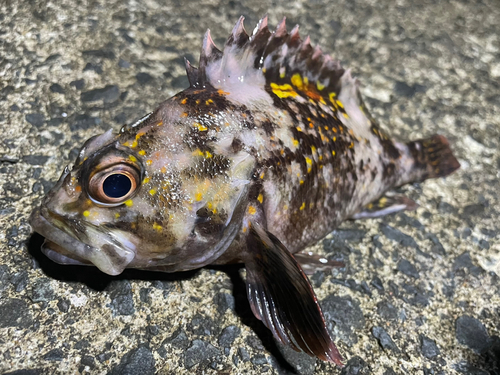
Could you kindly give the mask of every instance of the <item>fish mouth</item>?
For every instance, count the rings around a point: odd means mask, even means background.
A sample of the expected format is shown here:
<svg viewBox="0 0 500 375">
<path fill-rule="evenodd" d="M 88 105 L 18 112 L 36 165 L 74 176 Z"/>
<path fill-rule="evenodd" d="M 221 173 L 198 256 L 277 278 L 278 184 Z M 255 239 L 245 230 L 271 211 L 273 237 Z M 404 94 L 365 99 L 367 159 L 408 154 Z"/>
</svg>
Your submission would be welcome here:
<svg viewBox="0 0 500 375">
<path fill-rule="evenodd" d="M 86 235 L 100 241 L 97 246 L 93 246 L 80 241 L 76 236 L 69 233 L 71 231 L 67 224 L 55 214 L 53 214 L 45 207 L 41 206 L 34 210 L 31 215 L 29 220 L 30 224 L 34 230 L 44 236 L 45 240 L 42 246 L 42 251 L 48 258 L 57 263 L 68 265 L 89 265 L 93 264 L 103 272 L 110 275 L 119 275 L 130 263 L 135 257 L 135 247 L 131 242 L 125 245 L 108 235 L 104 235 L 91 225 L 86 226 L 86 230 L 91 232 Z"/>
</svg>

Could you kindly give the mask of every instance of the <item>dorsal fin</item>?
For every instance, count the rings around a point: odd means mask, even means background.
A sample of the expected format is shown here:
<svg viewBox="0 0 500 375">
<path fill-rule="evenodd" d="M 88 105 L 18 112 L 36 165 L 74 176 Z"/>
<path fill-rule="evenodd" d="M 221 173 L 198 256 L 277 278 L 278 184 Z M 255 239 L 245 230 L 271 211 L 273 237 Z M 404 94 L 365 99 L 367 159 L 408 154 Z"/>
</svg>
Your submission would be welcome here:
<svg viewBox="0 0 500 375">
<path fill-rule="evenodd" d="M 229 92 L 243 82 L 262 87 L 270 82 L 285 84 L 298 74 L 303 81 L 313 83 L 319 90 L 326 89 L 321 95 L 327 92 L 339 94 L 343 83 L 349 83 L 349 91 L 358 84 L 350 75 L 342 79 L 345 72 L 338 61 L 323 53 L 317 45 L 313 47 L 309 36 L 304 39 L 300 37 L 298 24 L 289 32 L 286 27 L 286 17 L 279 23 L 274 32 L 269 31 L 267 15 L 258 22 L 251 36 L 246 33 L 243 22 L 245 17 L 239 18 L 225 44 L 222 53 L 215 45 L 208 30 L 203 41 L 198 71 L 187 63 L 186 68 L 191 86 L 202 87 L 209 85 Z"/>
</svg>

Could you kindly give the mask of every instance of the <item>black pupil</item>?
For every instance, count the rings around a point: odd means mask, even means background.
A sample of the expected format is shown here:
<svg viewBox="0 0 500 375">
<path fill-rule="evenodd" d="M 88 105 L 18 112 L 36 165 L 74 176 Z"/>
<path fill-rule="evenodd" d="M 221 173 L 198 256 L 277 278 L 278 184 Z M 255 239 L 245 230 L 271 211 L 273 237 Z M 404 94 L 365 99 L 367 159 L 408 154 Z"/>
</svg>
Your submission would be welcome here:
<svg viewBox="0 0 500 375">
<path fill-rule="evenodd" d="M 111 198 L 120 198 L 128 194 L 132 186 L 130 178 L 123 174 L 112 174 L 105 179 L 103 183 L 103 191 L 105 195 Z"/>
</svg>

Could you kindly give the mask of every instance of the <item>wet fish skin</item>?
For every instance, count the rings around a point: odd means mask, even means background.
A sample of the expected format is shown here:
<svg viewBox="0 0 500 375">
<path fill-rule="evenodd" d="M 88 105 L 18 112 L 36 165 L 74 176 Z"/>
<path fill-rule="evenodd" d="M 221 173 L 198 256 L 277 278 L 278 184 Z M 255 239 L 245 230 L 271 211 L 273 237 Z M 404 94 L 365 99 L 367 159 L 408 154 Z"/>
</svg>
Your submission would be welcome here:
<svg viewBox="0 0 500 375">
<path fill-rule="evenodd" d="M 363 103 L 356 80 L 334 60 L 310 44 L 309 38 L 301 40 L 297 27 L 287 32 L 284 19 L 273 33 L 268 29 L 266 17 L 261 20 L 251 36 L 246 33 L 241 17 L 221 52 L 214 44 L 208 31 L 205 35 L 198 70 L 186 61 L 190 87 L 164 102 L 154 111 L 116 134 L 111 131 L 88 140 L 71 170 L 67 169 L 31 217 L 31 226 L 47 238 L 42 251 L 54 261 L 65 264 L 93 264 L 108 274 L 117 275 L 127 267 L 173 272 L 198 268 L 209 264 L 246 263 L 248 296 L 253 311 L 281 342 L 341 366 L 341 357 L 326 328 L 322 313 L 313 290 L 301 267 L 292 255 L 321 238 L 348 218 L 372 217 L 402 209 L 414 209 L 416 204 L 407 198 L 382 196 L 389 189 L 410 182 L 448 175 L 459 167 L 446 139 L 440 135 L 407 143 L 395 142 L 384 134 Z"/>
</svg>

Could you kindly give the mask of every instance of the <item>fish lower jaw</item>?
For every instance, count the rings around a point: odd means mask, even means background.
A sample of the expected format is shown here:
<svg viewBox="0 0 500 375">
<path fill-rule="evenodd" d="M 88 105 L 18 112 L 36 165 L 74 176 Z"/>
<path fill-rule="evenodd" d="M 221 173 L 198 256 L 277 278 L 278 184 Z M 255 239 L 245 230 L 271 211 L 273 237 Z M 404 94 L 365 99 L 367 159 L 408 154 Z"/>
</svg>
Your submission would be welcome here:
<svg viewBox="0 0 500 375">
<path fill-rule="evenodd" d="M 59 228 L 57 223 L 51 221 L 56 220 L 61 224 L 59 219 L 53 219 L 47 209 L 39 208 L 32 213 L 30 220 L 30 224 L 34 230 L 42 235 L 46 238 L 44 245 L 44 254 L 57 263 L 64 264 L 93 264 L 103 272 L 110 275 L 118 275 L 135 259 L 135 248 L 130 248 L 131 244 L 127 242 L 126 247 L 122 247 L 111 239 L 105 238 L 99 233 L 86 233 L 92 240 L 101 240 L 93 246 L 81 241 L 64 230 Z M 86 228 L 87 232 L 91 228 Z"/>
<path fill-rule="evenodd" d="M 56 263 L 64 265 L 92 265 L 92 263 L 88 261 L 81 259 L 76 259 L 62 254 L 61 251 L 62 248 L 54 242 L 49 240 L 45 239 L 41 249 L 42 253 L 46 256 L 51 260 Z"/>
</svg>

